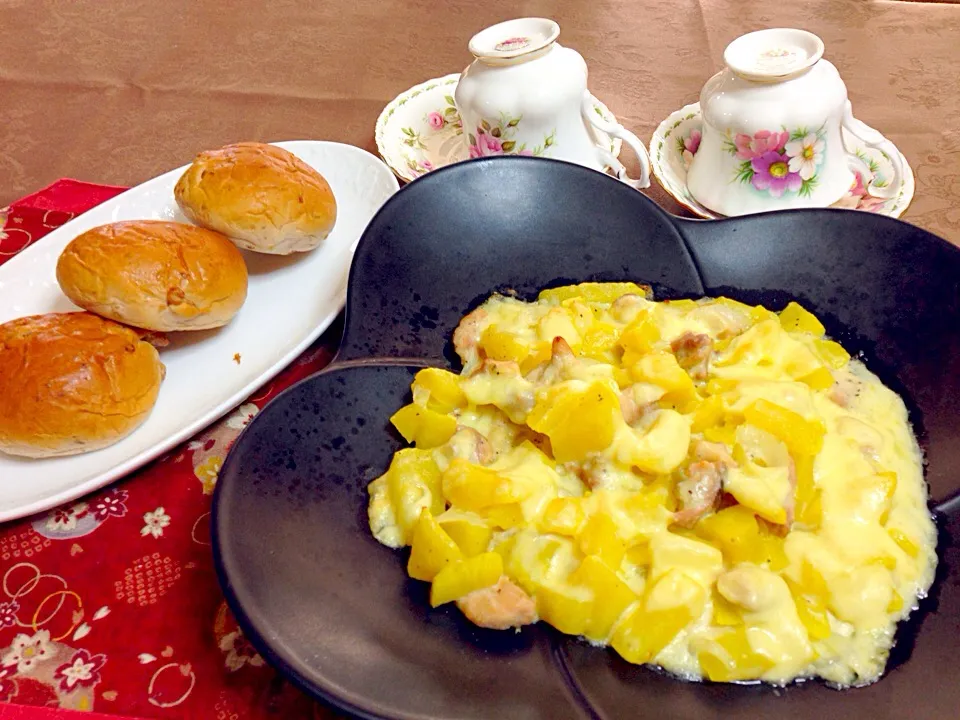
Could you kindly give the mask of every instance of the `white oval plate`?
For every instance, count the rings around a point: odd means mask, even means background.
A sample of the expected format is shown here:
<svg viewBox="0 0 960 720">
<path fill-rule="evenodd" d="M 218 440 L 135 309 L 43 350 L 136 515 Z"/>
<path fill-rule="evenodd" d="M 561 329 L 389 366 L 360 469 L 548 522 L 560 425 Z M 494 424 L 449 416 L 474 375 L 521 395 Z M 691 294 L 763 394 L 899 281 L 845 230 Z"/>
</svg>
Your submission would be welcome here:
<svg viewBox="0 0 960 720">
<path fill-rule="evenodd" d="M 691 157 L 685 143 L 693 131 L 701 132 L 702 124 L 699 103 L 693 103 L 674 112 L 661 123 L 652 136 L 649 147 L 652 173 L 664 189 L 680 204 L 704 219 L 715 219 L 723 217 L 700 204 L 689 192 L 686 181 L 687 169 Z M 915 191 L 915 178 L 910 164 L 901 151 L 900 155 L 904 174 L 904 183 L 897 196 L 885 201 L 866 195 L 849 193 L 832 206 L 876 213 L 896 218 L 903 214 L 913 198 Z M 893 168 L 891 161 L 878 149 L 867 147 L 857 138 L 844 129 L 843 140 L 846 147 L 851 148 L 868 166 L 873 174 L 892 178 Z"/>
<path fill-rule="evenodd" d="M 244 252 L 249 271 L 249 288 L 245 305 L 230 324 L 217 330 L 170 334 L 170 345 L 159 352 L 167 370 L 156 405 L 146 422 L 128 437 L 109 447 L 89 454 L 38 460 L 22 459 L 0 453 L 0 522 L 50 509 L 98 489 L 136 469 L 190 437 L 232 409 L 291 362 L 330 325 L 345 304 L 347 279 L 352 255 L 361 233 L 382 204 L 398 189 L 398 183 L 385 164 L 370 153 L 349 145 L 318 141 L 275 142 L 324 174 L 339 204 L 336 225 L 324 244 L 313 252 L 280 257 Z M 76 235 L 100 224 L 127 219 L 161 219 L 187 222 L 174 201 L 172 190 L 185 166 L 159 176 L 96 207 L 55 230 L 0 267 L 0 323 L 25 315 L 78 309 L 61 293 L 55 277 L 55 265 L 62 250 Z"/>
<path fill-rule="evenodd" d="M 461 120 L 454 104 L 454 96 L 461 73 L 454 73 L 426 81 L 406 90 L 385 106 L 378 119 L 375 128 L 375 138 L 379 154 L 401 180 L 410 181 L 434 169 L 470 159 L 467 142 L 463 137 Z M 619 157 L 622 142 L 590 126 L 590 131 L 597 143 L 608 149 L 614 157 Z M 607 122 L 617 124 L 617 120 L 604 104 L 591 95 L 593 111 Z"/>
</svg>

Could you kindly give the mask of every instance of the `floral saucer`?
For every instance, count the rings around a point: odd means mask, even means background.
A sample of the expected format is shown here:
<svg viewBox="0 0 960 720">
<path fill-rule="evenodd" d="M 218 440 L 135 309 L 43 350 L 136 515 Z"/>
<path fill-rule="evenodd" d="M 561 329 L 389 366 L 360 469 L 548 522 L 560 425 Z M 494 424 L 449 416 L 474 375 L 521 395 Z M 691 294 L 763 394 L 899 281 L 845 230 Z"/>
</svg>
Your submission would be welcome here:
<svg viewBox="0 0 960 720">
<path fill-rule="evenodd" d="M 463 133 L 462 123 L 454 103 L 454 94 L 461 74 L 455 73 L 416 85 L 398 96 L 385 107 L 376 122 L 375 137 L 379 154 L 401 180 L 410 181 L 434 169 L 475 157 L 480 155 L 505 154 L 520 148 L 509 148 L 510 142 L 499 143 L 499 147 L 487 144 L 481 152 L 475 148 L 471 151 L 470 143 Z M 597 143 L 609 150 L 614 158 L 618 157 L 622 142 L 592 128 Z M 616 123 L 616 119 L 603 103 L 592 97 L 594 111 L 607 122 Z M 523 150 L 521 154 L 537 154 L 541 147 L 530 150 Z M 495 133 L 489 137 L 496 143 Z"/>
<path fill-rule="evenodd" d="M 652 172 L 664 189 L 686 208 L 703 218 L 715 219 L 723 216 L 704 207 L 689 192 L 686 181 L 687 169 L 699 146 L 702 124 L 699 103 L 693 103 L 673 113 L 660 124 L 651 139 L 649 150 Z M 866 194 L 864 179 L 856 172 L 857 181 L 846 196 L 831 207 L 862 210 L 898 218 L 907 208 L 915 193 L 915 179 L 908 160 L 900 153 L 904 172 L 904 181 L 901 191 L 896 197 L 884 201 Z M 846 146 L 852 149 L 878 179 L 893 177 L 893 166 L 886 154 L 879 150 L 866 147 L 853 135 L 843 129 L 843 139 Z"/>
</svg>

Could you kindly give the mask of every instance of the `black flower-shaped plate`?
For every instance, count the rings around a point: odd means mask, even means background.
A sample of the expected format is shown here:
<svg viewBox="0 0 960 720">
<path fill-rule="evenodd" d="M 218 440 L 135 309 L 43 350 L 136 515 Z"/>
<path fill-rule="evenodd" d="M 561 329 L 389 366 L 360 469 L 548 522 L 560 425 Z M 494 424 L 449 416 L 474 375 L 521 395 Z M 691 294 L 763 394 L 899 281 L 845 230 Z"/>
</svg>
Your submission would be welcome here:
<svg viewBox="0 0 960 720">
<path fill-rule="evenodd" d="M 960 696 L 956 665 L 960 655 L 959 502 L 953 502 L 960 480 L 960 250 L 900 220 L 840 210 L 793 211 L 711 222 L 678 220 L 617 180 L 570 164 L 530 158 L 494 158 L 455 165 L 430 174 L 397 193 L 374 218 L 361 239 L 351 270 L 344 339 L 336 360 L 329 368 L 284 392 L 259 414 L 238 439 L 222 468 L 214 502 L 213 537 L 217 569 L 230 606 L 259 652 L 309 693 L 359 717 L 416 719 L 567 718 L 957 718 Z M 785 688 L 684 682 L 622 661 L 611 651 L 595 648 L 540 625 L 505 633 L 477 629 L 451 607 L 429 608 L 426 585 L 406 578 L 404 554 L 377 544 L 368 529 L 366 485 L 383 471 L 402 442 L 387 420 L 409 398 L 409 384 L 418 367 L 458 367 L 449 342 L 459 318 L 497 289 L 531 297 L 542 287 L 586 280 L 632 280 L 653 285 L 658 298 L 723 294 L 778 309 L 794 298 L 819 314 L 830 333 L 866 357 L 869 366 L 906 398 L 927 458 L 932 504 L 939 514 L 941 570 L 931 596 L 900 633 L 886 677 L 871 687 L 839 692 L 814 681 Z"/>
</svg>

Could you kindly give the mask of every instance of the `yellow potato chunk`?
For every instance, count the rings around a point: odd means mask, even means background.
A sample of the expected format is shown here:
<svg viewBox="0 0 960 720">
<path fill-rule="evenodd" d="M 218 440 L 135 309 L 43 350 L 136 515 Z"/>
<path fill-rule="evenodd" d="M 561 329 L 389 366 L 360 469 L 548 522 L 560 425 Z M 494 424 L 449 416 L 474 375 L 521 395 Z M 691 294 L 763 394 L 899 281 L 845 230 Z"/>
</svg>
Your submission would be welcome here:
<svg viewBox="0 0 960 720">
<path fill-rule="evenodd" d="M 795 497 L 796 501 L 795 508 L 795 520 L 811 529 L 815 529 L 820 526 L 822 513 L 822 492 L 815 482 L 812 457 L 808 455 L 798 455 L 795 462 L 795 467 L 797 484 Z"/>
<path fill-rule="evenodd" d="M 753 547 L 759 540 L 760 532 L 756 516 L 751 508 L 741 505 L 735 505 L 703 518 L 695 525 L 695 533 L 720 549 L 727 561 L 732 565 L 742 562 L 752 561 L 754 557 Z"/>
<path fill-rule="evenodd" d="M 527 372 L 550 358 L 550 344 L 531 338 L 521 338 L 510 332 L 491 325 L 486 328 L 481 336 L 479 345 L 489 359 L 500 361 L 514 361 L 518 363 L 522 372 Z"/>
<path fill-rule="evenodd" d="M 580 586 L 562 586 L 560 587 L 542 587 L 537 591 L 535 599 L 539 617 L 561 632 L 572 635 L 584 635 L 589 625 L 594 602 L 593 592 L 588 588 Z"/>
<path fill-rule="evenodd" d="M 622 332 L 617 343 L 623 348 L 624 352 L 622 363 L 626 367 L 631 367 L 644 356 L 653 351 L 655 344 L 659 343 L 661 339 L 660 330 L 651 312 L 643 312 Z"/>
<path fill-rule="evenodd" d="M 822 640 L 828 638 L 831 633 L 830 625 L 825 602 L 820 595 L 807 593 L 801 586 L 787 579 L 787 584 L 795 600 L 798 616 L 806 629 L 810 640 Z"/>
<path fill-rule="evenodd" d="M 538 300 L 545 300 L 558 304 L 563 301 L 575 298 L 580 298 L 586 302 L 597 303 L 612 303 L 623 295 L 632 294 L 646 297 L 646 290 L 642 287 L 630 282 L 613 282 L 607 283 L 587 282 L 578 284 L 546 289 L 539 293 Z"/>
<path fill-rule="evenodd" d="M 657 580 L 668 575 L 677 568 L 683 568 L 686 575 L 697 581 L 704 587 L 710 587 L 717 577 L 723 570 L 723 557 L 721 551 L 711 545 L 694 538 L 682 536 L 672 532 L 661 532 L 650 539 L 651 560 L 650 579 Z"/>
<path fill-rule="evenodd" d="M 585 517 L 580 498 L 572 497 L 557 497 L 549 501 L 543 511 L 540 522 L 540 527 L 543 532 L 554 533 L 571 537 L 576 535 L 584 521 Z"/>
<path fill-rule="evenodd" d="M 407 442 L 415 443 L 418 448 L 425 449 L 436 447 L 448 441 L 456 431 L 457 423 L 455 418 L 420 405 L 413 403 L 400 409 L 390 418 L 390 422 L 394 425 Z"/>
<path fill-rule="evenodd" d="M 702 614 L 706 601 L 706 591 L 699 583 L 675 568 L 659 579 L 647 590 L 643 602 L 638 604 L 617 623 L 610 640 L 610 644 L 626 661 L 634 663 L 646 663 L 654 659 L 685 627 Z"/>
<path fill-rule="evenodd" d="M 443 530 L 429 511 L 423 510 L 413 533 L 411 552 L 407 568 L 408 573 L 412 578 L 425 581 L 432 581 L 437 574 L 446 567 L 463 559 L 463 554 L 451 537 Z"/>
<path fill-rule="evenodd" d="M 493 530 L 480 516 L 473 513 L 454 511 L 449 511 L 442 516 L 437 518 L 439 525 L 454 541 L 466 557 L 471 557 L 479 555 L 487 551 L 492 538 Z"/>
<path fill-rule="evenodd" d="M 579 353 L 584 357 L 607 363 L 614 363 L 613 351 L 619 338 L 619 332 L 614 325 L 604 322 L 595 322 L 584 333 Z"/>
<path fill-rule="evenodd" d="M 618 568 L 626 550 L 625 545 L 618 535 L 616 526 L 607 514 L 597 514 L 590 518 L 578 536 L 578 544 L 583 554 L 596 556 L 609 567 L 614 570 Z"/>
<path fill-rule="evenodd" d="M 783 328 L 789 332 L 802 332 L 817 336 L 822 336 L 825 332 L 825 328 L 814 315 L 795 302 L 790 302 L 783 311 L 780 312 L 779 317 L 780 322 Z"/>
<path fill-rule="evenodd" d="M 812 390 L 825 390 L 831 388 L 835 381 L 833 376 L 829 369 L 825 367 L 821 367 L 808 374 L 799 378 L 801 382 L 806 383 Z"/>
<path fill-rule="evenodd" d="M 814 350 L 823 363 L 829 367 L 835 369 L 840 369 L 846 366 L 851 358 L 848 352 L 838 343 L 830 340 L 820 339 L 816 339 L 813 343 Z"/>
<path fill-rule="evenodd" d="M 763 655 L 753 650 L 748 639 L 746 627 L 739 626 L 724 630 L 717 638 L 697 655 L 705 677 L 713 682 L 731 682 L 739 680 L 752 679 L 759 677 L 773 666 L 773 662 Z"/>
<path fill-rule="evenodd" d="M 550 310 L 538 323 L 538 337 L 547 346 L 551 346 L 554 338 L 563 338 L 575 353 L 581 349 L 581 337 L 574 323 L 572 314 L 565 308 L 557 307 Z"/>
<path fill-rule="evenodd" d="M 456 409 L 466 407 L 467 399 L 460 387 L 460 380 L 459 376 L 448 371 L 436 368 L 425 368 L 416 374 L 412 389 L 413 395 L 416 403 L 419 396 L 425 400 L 417 404 L 424 405 L 429 409 L 441 413 L 449 413 Z"/>
<path fill-rule="evenodd" d="M 574 381 L 555 386 L 538 395 L 536 404 L 528 416 L 527 423 L 532 429 L 549 437 L 554 456 L 557 462 L 582 461 L 591 453 L 606 449 L 613 440 L 616 420 L 619 413 L 619 400 L 607 382 L 598 381 L 588 384 Z"/>
<path fill-rule="evenodd" d="M 502 505 L 522 501 L 531 494 L 531 488 L 521 483 L 514 482 L 509 478 L 488 467 L 483 467 L 459 458 L 454 458 L 442 476 L 442 484 L 443 494 L 450 503 L 460 508 L 470 510 L 481 510 L 493 505 Z"/>
<path fill-rule="evenodd" d="M 665 352 L 646 354 L 630 366 L 630 371 L 636 381 L 649 383 L 659 386 L 669 393 L 688 394 L 693 393 L 694 385 L 692 378 L 679 364 L 675 356 L 670 353 Z"/>
<path fill-rule="evenodd" d="M 396 452 L 389 469 L 385 476 L 389 497 L 404 539 L 404 544 L 408 544 L 410 534 L 420 517 L 421 509 L 426 508 L 432 513 L 441 513 L 445 507 L 441 485 L 441 473 L 432 456 L 432 452 L 416 448 L 407 448 Z"/>
<path fill-rule="evenodd" d="M 791 410 L 761 398 L 756 400 L 744 409 L 744 416 L 747 422 L 774 435 L 784 442 L 792 453 L 800 455 L 816 455 L 822 448 L 825 429 L 822 422 L 818 420 L 811 421 Z"/>
<path fill-rule="evenodd" d="M 787 519 L 786 505 L 789 499 L 791 487 L 788 477 L 788 467 L 762 467 L 753 463 L 743 466 L 729 469 L 724 480 L 724 490 L 734 496 L 740 504 L 749 508 L 762 517 L 776 524 L 784 524 Z"/>
<path fill-rule="evenodd" d="M 503 564 L 501 556 L 494 552 L 487 552 L 448 565 L 439 571 L 433 579 L 430 594 L 430 605 L 434 607 L 456 600 L 478 590 L 496 585 L 503 573 Z"/>
<path fill-rule="evenodd" d="M 608 565 L 595 555 L 590 555 L 584 559 L 580 566 L 570 578 L 571 583 L 589 588 L 593 594 L 594 602 L 583 633 L 586 637 L 596 640 L 604 640 L 609 636 L 611 628 L 627 608 L 638 599 L 637 595 L 626 585 Z"/>
</svg>

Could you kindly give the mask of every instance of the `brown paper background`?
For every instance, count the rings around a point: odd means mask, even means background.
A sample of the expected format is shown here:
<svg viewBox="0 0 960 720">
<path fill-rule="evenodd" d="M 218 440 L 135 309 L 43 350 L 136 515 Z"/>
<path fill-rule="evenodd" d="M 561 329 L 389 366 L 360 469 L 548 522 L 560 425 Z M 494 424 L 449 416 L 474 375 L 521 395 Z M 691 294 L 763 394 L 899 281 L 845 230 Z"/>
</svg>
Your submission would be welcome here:
<svg viewBox="0 0 960 720">
<path fill-rule="evenodd" d="M 917 196 L 903 218 L 960 243 L 960 5 L 939 3 L 837 0 L 779 3 L 768 0 L 536 0 L 469 2 L 457 0 L 0 0 L 0 206 L 63 176 L 130 186 L 189 161 L 198 150 L 240 140 L 327 139 L 350 143 L 374 152 L 373 125 L 382 107 L 397 94 L 422 80 L 461 70 L 469 61 L 466 40 L 483 26 L 512 17 L 544 14 L 562 24 L 561 41 L 582 53 L 590 66 L 590 89 L 644 142 L 667 113 L 697 99 L 701 84 L 720 67 L 723 46 L 745 31 L 774 26 L 804 27 L 820 35 L 845 80 L 857 116 L 894 140 L 912 164 L 917 178 Z M 684 213 L 656 184 L 646 192 L 672 212 Z"/>
</svg>

